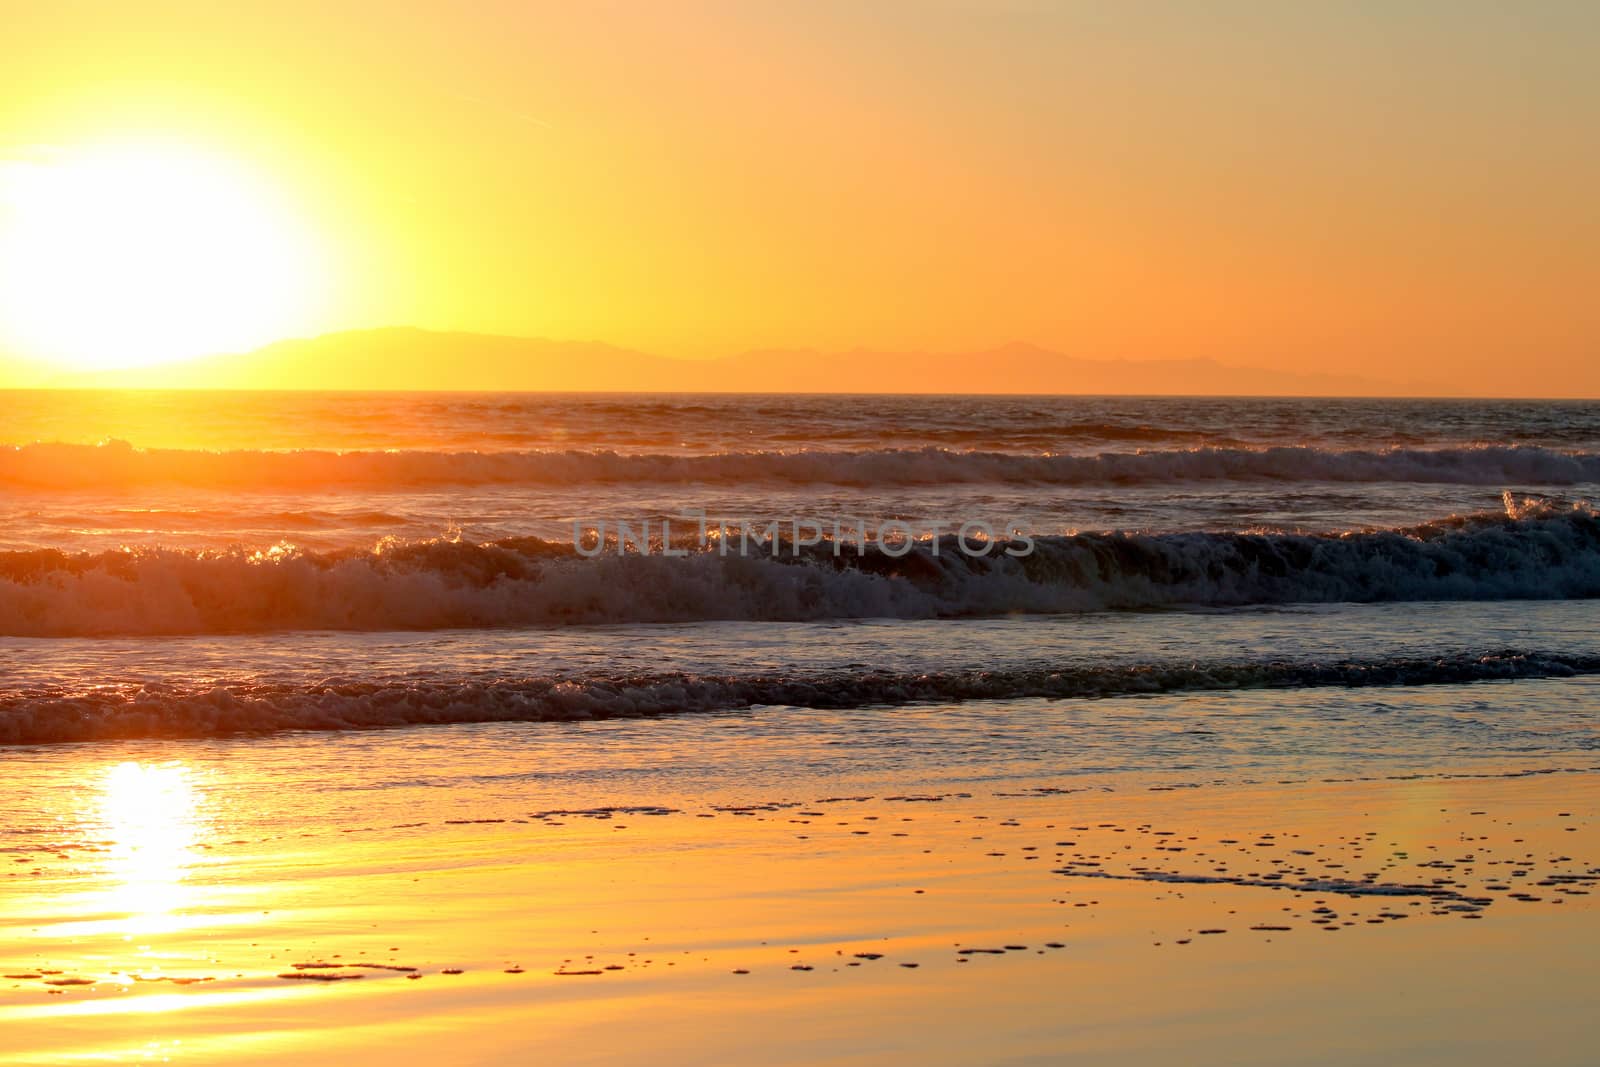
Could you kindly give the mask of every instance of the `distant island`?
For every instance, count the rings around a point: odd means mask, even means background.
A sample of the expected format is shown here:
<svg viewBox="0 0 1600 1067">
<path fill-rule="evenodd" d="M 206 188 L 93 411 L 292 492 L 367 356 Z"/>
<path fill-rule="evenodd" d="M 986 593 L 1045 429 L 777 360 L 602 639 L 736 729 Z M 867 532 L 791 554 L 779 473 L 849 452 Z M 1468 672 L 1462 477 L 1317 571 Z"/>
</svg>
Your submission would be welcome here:
<svg viewBox="0 0 1600 1067">
<path fill-rule="evenodd" d="M 110 371 L 49 371 L 15 362 L 4 377 L 12 384 L 49 387 L 382 390 L 1058 394 L 1303 395 L 1354 396 L 1441 394 L 1433 383 L 1233 366 L 1210 359 L 1155 360 L 1097 359 L 1074 356 L 1019 342 L 979 351 L 931 353 L 867 351 L 757 350 L 718 359 L 671 358 L 605 344 L 392 327 L 341 332 L 279 342 L 250 352 Z"/>
</svg>

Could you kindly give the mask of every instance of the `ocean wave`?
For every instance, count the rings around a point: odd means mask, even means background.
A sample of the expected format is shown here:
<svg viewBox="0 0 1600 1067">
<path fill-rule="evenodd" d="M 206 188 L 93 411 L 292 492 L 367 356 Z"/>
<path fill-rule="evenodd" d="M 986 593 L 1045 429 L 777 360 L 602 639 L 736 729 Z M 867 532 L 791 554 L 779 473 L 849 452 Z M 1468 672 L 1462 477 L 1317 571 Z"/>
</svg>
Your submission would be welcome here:
<svg viewBox="0 0 1600 1067">
<path fill-rule="evenodd" d="M 1117 485 L 1225 481 L 1266 482 L 1406 482 L 1481 485 L 1570 485 L 1600 482 L 1600 453 L 1563 451 L 1531 446 L 1492 446 L 1429 449 L 1333 450 L 1309 447 L 1237 448 L 1209 447 L 1095 454 L 1037 454 L 932 448 L 865 451 L 812 450 L 732 452 L 702 455 L 627 454 L 605 451 L 459 452 L 415 451 L 209 451 L 135 448 L 126 442 L 112 441 L 100 445 L 36 444 L 0 447 L 0 485 L 39 491 L 161 485 L 270 489 L 329 487 L 396 488 L 456 484 L 827 484 L 872 486 L 996 483 L 1055 485 Z"/>
<path fill-rule="evenodd" d="M 77 692 L 40 689 L 0 696 L 0 744 L 32 744 L 142 738 L 202 737 L 295 730 L 342 730 L 445 723 L 573 721 L 725 711 L 768 705 L 834 709 L 998 699 L 1087 699 L 1139 694 L 1267 688 L 1402 686 L 1573 676 L 1600 673 L 1600 655 L 1507 651 L 1430 657 L 1317 663 L 1270 662 L 1013 669 L 909 674 L 884 672 L 749 676 L 670 674 L 457 681 L 423 678 L 368 682 L 325 681 L 307 685 L 239 682 L 196 687 L 163 685 L 101 686 Z"/>
<path fill-rule="evenodd" d="M 785 545 L 722 555 L 715 547 L 681 556 L 628 554 L 582 558 L 571 544 L 524 537 L 482 544 L 448 540 L 382 541 L 373 549 L 320 552 L 284 547 L 263 551 L 195 551 L 161 548 L 71 553 L 53 549 L 0 553 L 0 634 L 15 636 L 141 635 L 289 630 L 396 630 L 691 621 L 965 617 L 1171 607 L 1327 602 L 1586 598 L 1600 596 L 1600 519 L 1589 506 L 1508 502 L 1508 513 L 1451 517 L 1404 529 L 1321 535 L 1296 533 L 1093 533 L 1033 538 L 1031 554 L 1011 556 L 996 542 L 987 556 L 968 555 L 951 538 L 917 543 L 899 557 L 875 544 Z"/>
</svg>

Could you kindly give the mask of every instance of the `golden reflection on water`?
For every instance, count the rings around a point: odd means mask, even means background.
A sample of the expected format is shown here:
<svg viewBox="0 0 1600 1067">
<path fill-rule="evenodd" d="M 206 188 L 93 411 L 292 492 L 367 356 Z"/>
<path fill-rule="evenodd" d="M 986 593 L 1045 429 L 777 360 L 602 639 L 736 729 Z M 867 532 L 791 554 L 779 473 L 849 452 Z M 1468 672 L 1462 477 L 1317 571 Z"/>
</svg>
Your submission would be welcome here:
<svg viewBox="0 0 1600 1067">
<path fill-rule="evenodd" d="M 128 934 L 168 933 L 183 926 L 183 911 L 192 899 L 193 887 L 184 881 L 196 859 L 195 850 L 201 830 L 200 797 L 191 768 L 178 762 L 157 764 L 125 762 L 109 768 L 102 779 L 98 815 L 109 845 L 106 863 L 109 879 L 107 909 L 126 914 Z"/>
</svg>

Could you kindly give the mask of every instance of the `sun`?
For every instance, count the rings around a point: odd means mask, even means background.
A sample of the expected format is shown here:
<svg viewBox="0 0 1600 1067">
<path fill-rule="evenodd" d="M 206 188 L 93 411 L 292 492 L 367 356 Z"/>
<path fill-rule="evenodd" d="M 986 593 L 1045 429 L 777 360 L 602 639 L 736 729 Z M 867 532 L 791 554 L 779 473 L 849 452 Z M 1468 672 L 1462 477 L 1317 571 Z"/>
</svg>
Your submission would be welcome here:
<svg viewBox="0 0 1600 1067">
<path fill-rule="evenodd" d="M 23 160 L 0 161 L 0 347 L 72 370 L 113 370 L 211 354 L 244 351 L 284 337 L 317 332 L 326 290 L 325 257 L 313 232 L 268 181 L 227 158 L 182 144 L 153 141 L 119 141 L 37 152 Z"/>
</svg>

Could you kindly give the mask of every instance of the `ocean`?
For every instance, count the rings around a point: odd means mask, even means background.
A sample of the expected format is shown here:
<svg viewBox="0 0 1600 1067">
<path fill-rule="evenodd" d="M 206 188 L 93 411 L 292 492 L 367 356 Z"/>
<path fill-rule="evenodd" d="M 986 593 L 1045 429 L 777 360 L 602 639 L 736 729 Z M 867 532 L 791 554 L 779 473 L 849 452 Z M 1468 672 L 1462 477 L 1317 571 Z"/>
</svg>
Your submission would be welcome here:
<svg viewBox="0 0 1600 1067">
<path fill-rule="evenodd" d="M 1586 502 L 1600 485 L 1600 404 L 1575 402 L 1053 397 L 8 392 L 0 408 L 0 743 L 268 735 L 274 731 L 643 718 L 662 737 L 696 716 L 789 706 L 786 731 L 880 707 L 1049 700 L 1075 709 L 1109 697 L 1258 690 L 1404 693 L 1420 685 L 1562 678 L 1600 673 L 1591 597 L 1600 596 L 1600 521 Z M 1459 723 L 1433 738 L 1409 737 L 1390 756 L 1459 747 Z M 1526 727 L 1488 717 L 1477 740 L 1486 755 Z M 1044 720 L 1039 743 L 1070 723 Z"/>
</svg>

